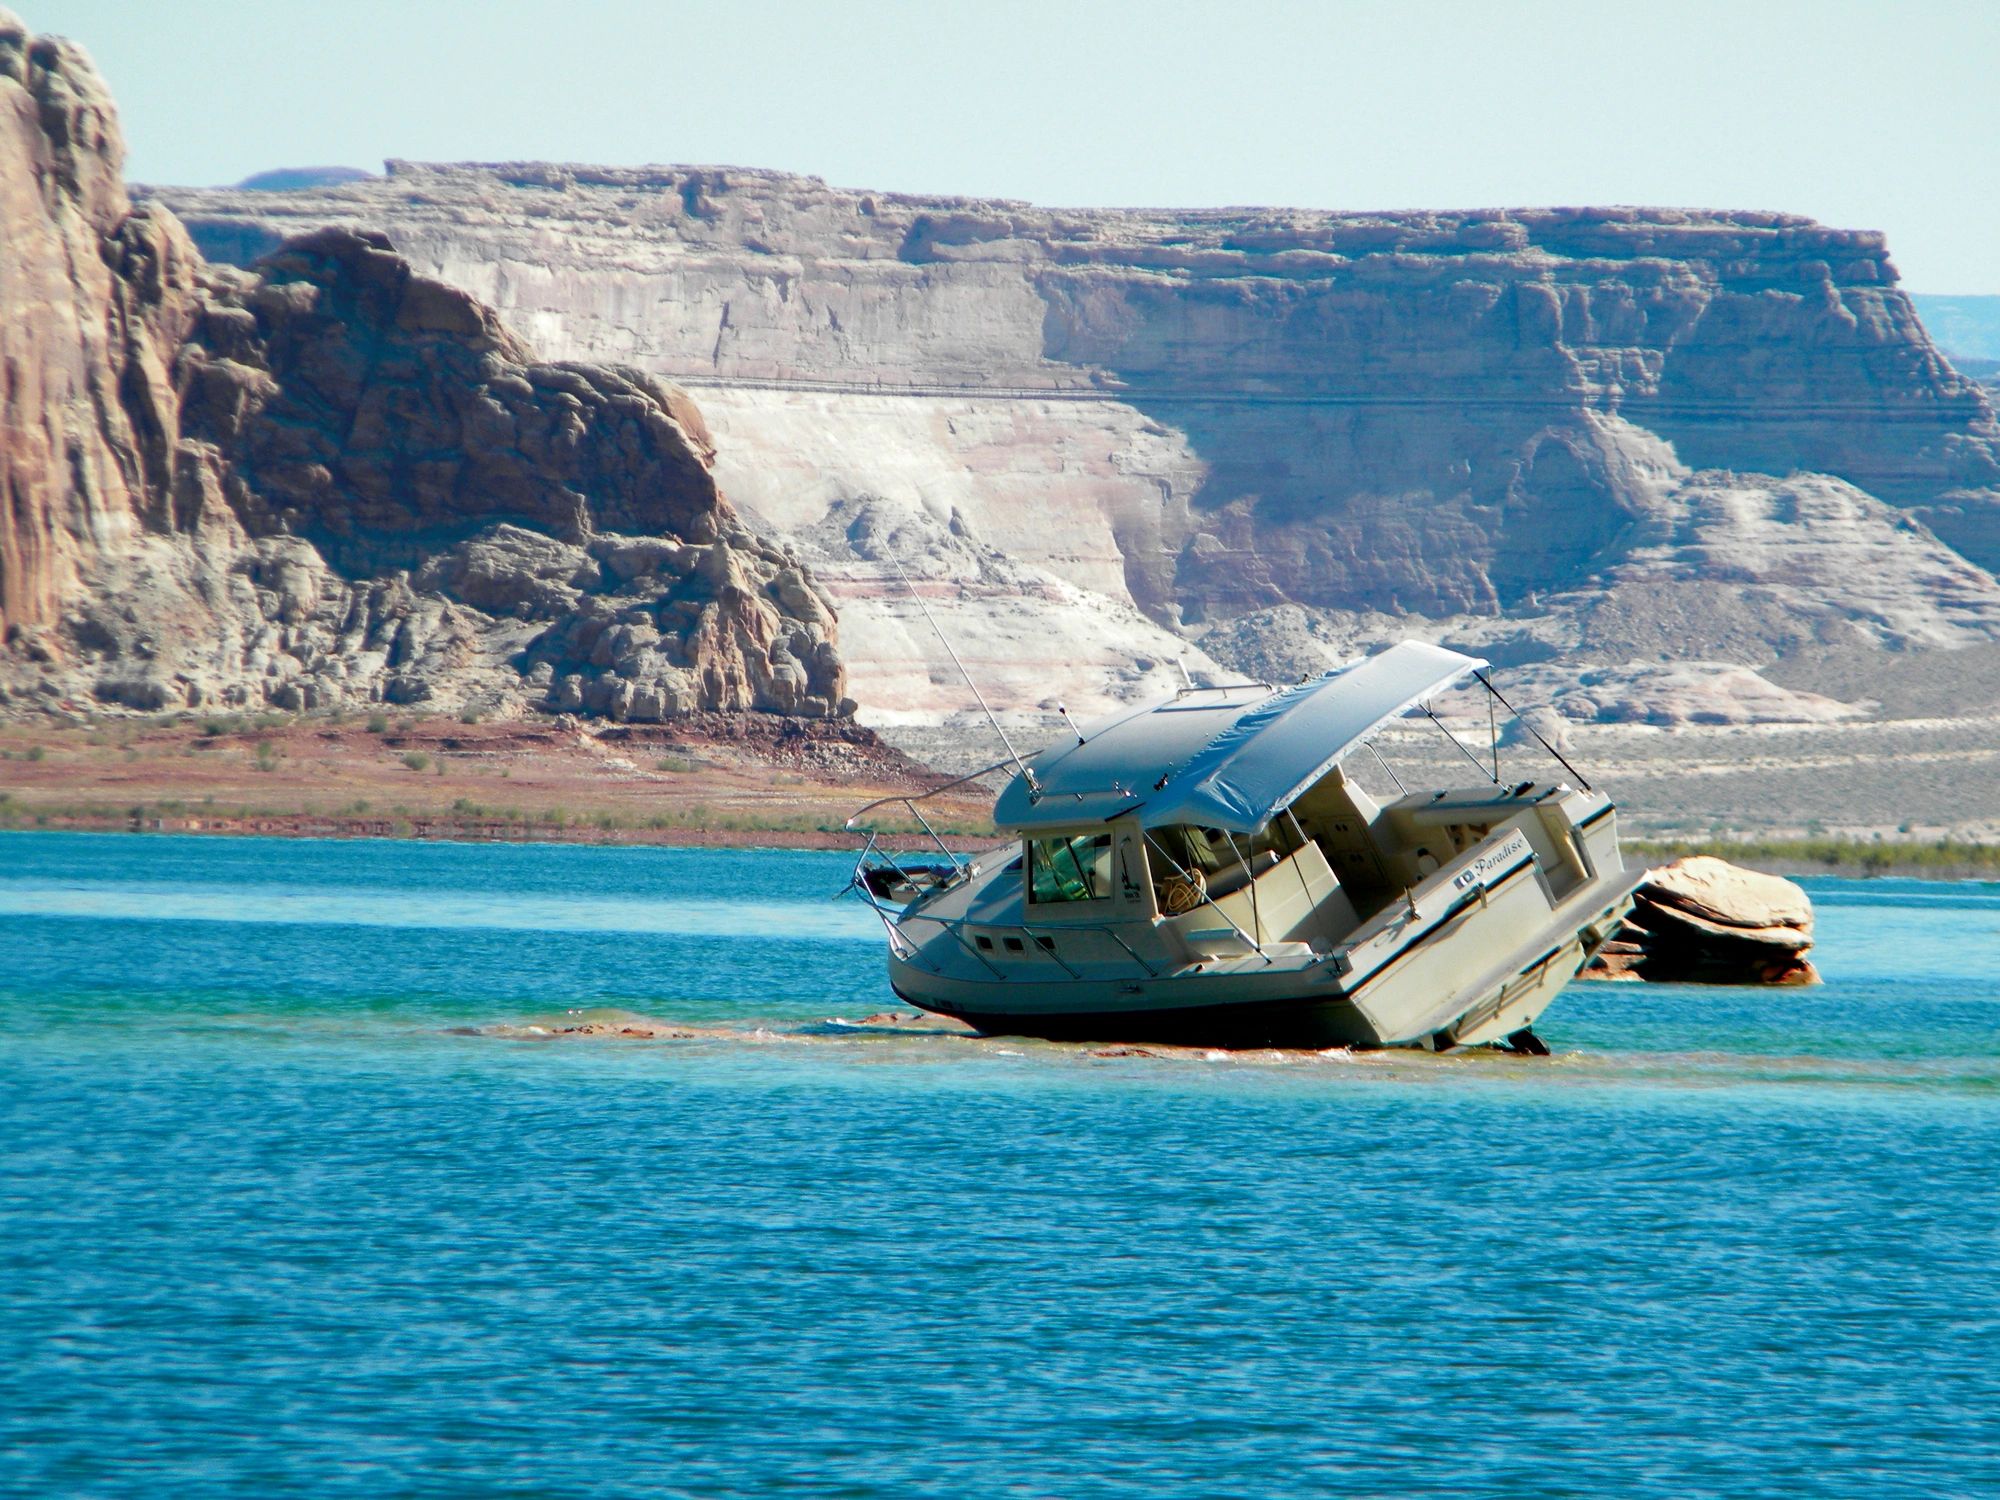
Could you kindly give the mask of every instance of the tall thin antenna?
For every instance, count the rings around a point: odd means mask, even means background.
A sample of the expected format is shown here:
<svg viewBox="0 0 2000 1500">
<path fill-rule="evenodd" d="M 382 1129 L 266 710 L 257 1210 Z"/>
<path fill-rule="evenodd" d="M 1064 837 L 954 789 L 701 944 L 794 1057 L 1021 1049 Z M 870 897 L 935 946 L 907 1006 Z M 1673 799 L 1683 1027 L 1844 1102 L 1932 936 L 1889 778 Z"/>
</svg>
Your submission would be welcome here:
<svg viewBox="0 0 2000 1500">
<path fill-rule="evenodd" d="M 923 599 L 910 582 L 898 559 L 892 555 L 890 559 L 906 589 L 932 627 L 1004 746 L 1010 758 L 1031 789 L 1038 789 L 1037 780 L 1020 756 L 939 624 Z"/>
<path fill-rule="evenodd" d="M 1494 698 L 1512 714 L 1517 721 L 1541 744 L 1544 749 L 1578 780 L 1586 791 L 1593 790 L 1588 780 L 1539 733 L 1531 722 L 1502 695 L 1493 685 L 1483 672 L 1476 671 L 1474 675 Z"/>
</svg>

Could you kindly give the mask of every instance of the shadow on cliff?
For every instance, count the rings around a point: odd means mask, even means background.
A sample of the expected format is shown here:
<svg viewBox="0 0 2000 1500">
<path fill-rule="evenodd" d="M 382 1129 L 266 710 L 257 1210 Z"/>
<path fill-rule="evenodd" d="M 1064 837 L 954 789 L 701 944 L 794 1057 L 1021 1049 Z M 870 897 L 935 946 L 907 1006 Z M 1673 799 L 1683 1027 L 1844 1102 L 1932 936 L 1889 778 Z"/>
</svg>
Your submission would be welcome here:
<svg viewBox="0 0 2000 1500">
<path fill-rule="evenodd" d="M 1462 246 L 1399 257 L 1392 271 L 1111 281 L 1065 268 L 1041 275 L 1044 357 L 1090 374 L 1100 388 L 1184 436 L 1206 471 L 1192 493 L 1172 495 L 1151 549 L 1131 549 L 1134 592 L 1156 616 L 1195 623 L 1293 603 L 1325 609 L 1433 616 L 1513 614 L 1599 578 L 1644 533 L 1670 469 L 1832 475 L 1906 509 L 1979 566 L 2000 567 L 2000 427 L 1984 394 L 1934 352 L 1906 296 L 1865 259 L 1846 286 L 1823 261 L 1801 260 L 1794 278 L 1815 294 L 1718 279 L 1693 291 L 1661 259 L 1594 265 L 1595 285 L 1560 284 L 1534 268 Z M 1557 250 L 1604 254 L 1596 223 L 1552 211 L 1532 232 Z"/>
<path fill-rule="evenodd" d="M 1162 541 L 1133 590 L 1157 611 L 1172 601 L 1188 623 L 1294 602 L 1318 608 L 1442 615 L 1500 613 L 1583 579 L 1614 555 L 1640 513 L 1601 431 L 1589 422 L 1568 354 L 1533 328 L 1540 304 L 1516 289 L 1445 284 L 1387 305 L 1376 293 L 1275 281 L 1124 290 L 1114 306 L 1054 278 L 1043 282 L 1045 357 L 1095 371 L 1120 400 L 1184 435 L 1206 472 L 1196 490 L 1169 500 Z"/>
</svg>

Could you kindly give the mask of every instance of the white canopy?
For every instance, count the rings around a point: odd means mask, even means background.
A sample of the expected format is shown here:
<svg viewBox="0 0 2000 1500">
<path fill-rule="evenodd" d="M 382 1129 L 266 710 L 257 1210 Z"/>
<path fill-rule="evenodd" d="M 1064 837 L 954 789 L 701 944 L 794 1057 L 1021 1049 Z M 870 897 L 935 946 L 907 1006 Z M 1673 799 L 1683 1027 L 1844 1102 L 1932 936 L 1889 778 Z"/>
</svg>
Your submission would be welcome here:
<svg viewBox="0 0 2000 1500">
<path fill-rule="evenodd" d="M 996 824 L 1019 829 L 1099 821 L 1138 809 L 1147 827 L 1184 823 L 1247 834 L 1261 827 L 1382 726 L 1487 662 L 1422 642 L 1404 642 L 1365 660 L 1286 690 L 1201 690 L 1116 717 L 1085 732 L 1085 742 L 1052 745 L 1028 761 L 1038 789 L 1019 776 L 1002 793 L 995 806 Z"/>
</svg>

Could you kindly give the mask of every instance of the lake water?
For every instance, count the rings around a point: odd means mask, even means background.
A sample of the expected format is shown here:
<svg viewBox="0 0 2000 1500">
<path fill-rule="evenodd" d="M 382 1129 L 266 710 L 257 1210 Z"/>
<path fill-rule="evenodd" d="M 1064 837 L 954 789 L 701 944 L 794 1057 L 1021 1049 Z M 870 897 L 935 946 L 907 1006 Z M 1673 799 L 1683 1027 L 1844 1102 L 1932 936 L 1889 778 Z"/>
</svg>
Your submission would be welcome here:
<svg viewBox="0 0 2000 1500">
<path fill-rule="evenodd" d="M 841 1025 L 890 1007 L 873 917 L 833 900 L 849 862 L 820 854 L 0 834 L 0 1490 L 10 1494 L 1606 1495 L 1965 1496 L 2000 1493 L 2000 886 L 1814 880 L 1825 987 L 1764 993 L 1577 985 L 1538 1027 L 1557 1056 L 1097 1055 L 1093 1049 Z M 687 1024 L 691 1041 L 552 1035 L 559 1026 L 627 1014 Z"/>
</svg>

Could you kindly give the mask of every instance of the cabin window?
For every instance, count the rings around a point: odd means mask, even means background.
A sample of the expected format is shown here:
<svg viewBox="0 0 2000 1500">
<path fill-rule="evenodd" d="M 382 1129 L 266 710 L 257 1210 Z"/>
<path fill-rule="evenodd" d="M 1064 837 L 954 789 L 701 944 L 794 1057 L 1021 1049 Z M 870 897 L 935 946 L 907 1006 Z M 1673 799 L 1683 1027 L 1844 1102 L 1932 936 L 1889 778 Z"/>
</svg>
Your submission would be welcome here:
<svg viewBox="0 0 2000 1500">
<path fill-rule="evenodd" d="M 1111 835 L 1104 833 L 1029 840 L 1028 844 L 1029 900 L 1037 905 L 1104 899 L 1110 895 Z"/>
</svg>

